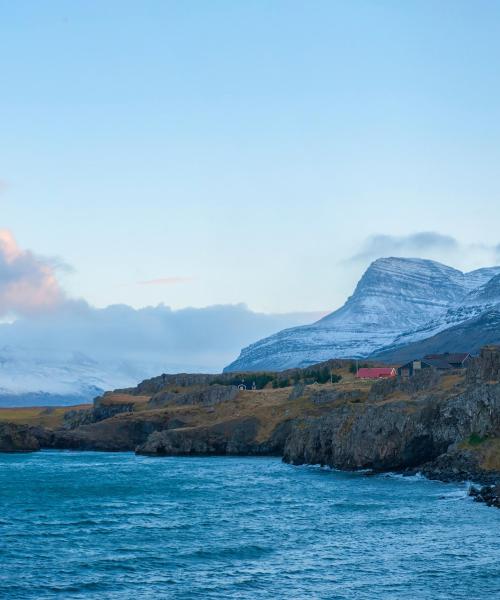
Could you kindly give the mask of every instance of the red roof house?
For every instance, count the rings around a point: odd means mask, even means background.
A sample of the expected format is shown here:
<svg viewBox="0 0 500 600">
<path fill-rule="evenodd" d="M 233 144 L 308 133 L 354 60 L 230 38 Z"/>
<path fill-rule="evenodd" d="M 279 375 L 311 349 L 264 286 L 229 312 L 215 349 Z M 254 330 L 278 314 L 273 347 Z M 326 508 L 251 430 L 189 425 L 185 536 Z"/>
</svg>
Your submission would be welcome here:
<svg viewBox="0 0 500 600">
<path fill-rule="evenodd" d="M 387 378 L 391 378 L 396 376 L 396 369 L 392 367 L 375 367 L 373 368 L 360 368 L 357 373 L 355 377 L 362 379 L 372 379 Z"/>
</svg>

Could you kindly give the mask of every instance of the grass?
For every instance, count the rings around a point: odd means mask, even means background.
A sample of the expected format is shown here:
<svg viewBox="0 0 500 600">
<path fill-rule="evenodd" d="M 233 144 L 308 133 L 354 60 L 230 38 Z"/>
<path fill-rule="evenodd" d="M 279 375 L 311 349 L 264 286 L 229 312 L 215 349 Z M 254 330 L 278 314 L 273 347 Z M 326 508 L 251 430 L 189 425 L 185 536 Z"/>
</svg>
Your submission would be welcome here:
<svg viewBox="0 0 500 600">
<path fill-rule="evenodd" d="M 91 408 L 91 405 L 80 405 L 64 407 L 30 407 L 8 408 L 0 408 L 0 422 L 7 422 L 16 424 L 36 426 L 41 426 L 49 428 L 53 428 L 60 427 L 64 422 L 64 415 L 68 412 L 74 410 L 78 410 Z"/>
<path fill-rule="evenodd" d="M 482 456 L 481 465 L 485 470 L 500 471 L 500 438 L 492 438 L 487 440 L 481 447 L 481 452 Z"/>
<path fill-rule="evenodd" d="M 101 398 L 100 403 L 99 401 L 100 406 L 105 406 L 121 404 L 133 404 L 135 410 L 139 410 L 144 409 L 146 405 L 150 398 L 150 396 L 138 396 L 122 393 L 109 393 Z"/>
</svg>

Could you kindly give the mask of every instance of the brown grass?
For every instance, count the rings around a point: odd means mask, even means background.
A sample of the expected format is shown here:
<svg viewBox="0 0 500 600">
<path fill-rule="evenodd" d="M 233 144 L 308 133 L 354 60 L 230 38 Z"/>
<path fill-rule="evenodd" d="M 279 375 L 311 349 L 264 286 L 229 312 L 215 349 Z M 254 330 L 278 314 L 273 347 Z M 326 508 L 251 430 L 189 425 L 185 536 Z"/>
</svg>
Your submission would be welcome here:
<svg viewBox="0 0 500 600">
<path fill-rule="evenodd" d="M 135 410 L 143 409 L 149 400 L 151 396 L 138 396 L 129 394 L 121 393 L 109 393 L 102 397 L 100 401 L 100 405 L 104 406 L 108 405 L 125 404 L 133 404 Z"/>
<path fill-rule="evenodd" d="M 481 454 L 481 467 L 486 470 L 500 471 L 500 438 L 491 438 L 493 439 L 488 439 L 479 446 L 478 449 Z"/>
<path fill-rule="evenodd" d="M 49 428 L 55 428 L 59 427 L 63 424 L 65 413 L 74 410 L 78 410 L 91 408 L 90 404 L 79 405 L 64 407 L 30 407 L 8 408 L 0 408 L 0 422 L 6 422 L 25 425 L 37 426 L 41 426 Z"/>
</svg>

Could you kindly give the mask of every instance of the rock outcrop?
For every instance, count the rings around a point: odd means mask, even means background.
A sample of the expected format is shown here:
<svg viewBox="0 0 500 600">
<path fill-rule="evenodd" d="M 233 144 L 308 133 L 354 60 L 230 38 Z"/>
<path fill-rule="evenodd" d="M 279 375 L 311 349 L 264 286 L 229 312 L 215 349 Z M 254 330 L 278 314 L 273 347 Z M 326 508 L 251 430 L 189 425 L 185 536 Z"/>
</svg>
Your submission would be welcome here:
<svg viewBox="0 0 500 600">
<path fill-rule="evenodd" d="M 473 497 L 476 502 L 480 502 L 484 503 L 488 506 L 500 508 L 500 483 L 495 485 L 490 485 L 479 488 L 472 486 L 468 494 Z"/>
<path fill-rule="evenodd" d="M 498 346 L 487 346 L 482 348 L 479 357 L 473 358 L 469 364 L 467 370 L 467 383 L 472 384 L 476 384 L 480 382 L 495 382 L 500 381 L 500 351 Z"/>
<path fill-rule="evenodd" d="M 367 469 L 382 471 L 422 472 L 428 477 L 447 481 L 468 480 L 491 486 L 500 482 L 500 347 L 487 347 L 470 364 L 466 373 L 460 370 L 443 373 L 425 369 L 410 379 L 397 378 L 372 382 L 356 379 L 348 362 L 334 362 L 279 374 L 284 379 L 276 379 L 267 374 L 260 380 L 261 389 L 240 390 L 234 385 L 235 375 L 228 374 L 203 384 L 199 378 L 181 375 L 162 386 L 163 377 L 144 382 L 133 390 L 108 393 L 97 399 L 93 407 L 82 411 L 40 411 L 38 427 L 0 425 L 0 449 L 15 450 L 54 448 L 116 451 L 124 450 L 156 456 L 225 455 L 279 455 L 292 464 L 320 464 L 346 470 Z M 338 377 L 316 377 L 335 371 Z"/>
<path fill-rule="evenodd" d="M 290 429 L 290 422 L 286 421 L 279 424 L 272 432 L 268 439 L 258 440 L 260 424 L 258 419 L 253 416 L 231 420 L 209 426 L 192 427 L 159 431 L 152 433 L 144 444 L 136 448 L 136 454 L 157 455 L 164 456 L 189 455 L 281 455 Z"/>
<path fill-rule="evenodd" d="M 23 425 L 19 425 L 8 423 L 0 423 L 0 452 L 32 452 L 40 449 L 40 445 L 38 440 L 32 432 L 31 428 Z"/>
<path fill-rule="evenodd" d="M 378 382 L 373 385 L 367 402 L 359 403 L 350 402 L 335 407 L 326 415 L 299 419 L 294 425 L 285 445 L 284 460 L 293 464 L 316 463 L 342 469 L 403 470 L 420 466 L 426 474 L 442 479 L 456 479 L 497 480 L 496 465 L 486 458 L 486 450 L 491 447 L 490 457 L 498 454 L 497 447 L 491 445 L 500 435 L 500 386 L 497 367 L 500 356 L 499 348 L 486 348 L 478 359 L 473 362 L 467 375 L 468 386 L 464 386 L 459 377 L 448 376 L 444 385 L 437 373 L 429 372 L 408 380 L 397 379 Z"/>
<path fill-rule="evenodd" d="M 152 408 L 157 408 L 175 405 L 193 405 L 210 406 L 229 401 L 234 399 L 237 395 L 239 390 L 235 385 L 227 385 L 213 384 L 195 391 L 179 392 L 164 391 L 156 393 L 148 402 L 148 406 Z"/>
</svg>

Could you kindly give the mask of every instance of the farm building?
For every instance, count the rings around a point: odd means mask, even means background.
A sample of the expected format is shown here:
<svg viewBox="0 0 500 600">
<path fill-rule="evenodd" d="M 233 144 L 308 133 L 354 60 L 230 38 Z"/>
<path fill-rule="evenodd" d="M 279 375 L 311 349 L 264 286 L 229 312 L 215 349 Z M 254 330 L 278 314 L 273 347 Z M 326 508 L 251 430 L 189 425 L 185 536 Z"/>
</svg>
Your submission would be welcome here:
<svg viewBox="0 0 500 600">
<path fill-rule="evenodd" d="M 452 368 L 464 368 L 471 359 L 471 355 L 468 353 L 443 353 L 441 354 L 431 354 L 424 356 L 423 360 L 434 361 L 432 360 L 444 361 L 448 363 Z"/>
<path fill-rule="evenodd" d="M 361 379 L 370 379 L 391 378 L 396 376 L 396 369 L 392 367 L 375 367 L 371 368 L 360 368 L 356 374 L 356 378 Z"/>
<path fill-rule="evenodd" d="M 418 371 L 431 368 L 440 371 L 446 371 L 460 368 L 464 368 L 467 364 L 471 357 L 469 353 L 446 353 L 444 354 L 440 354 L 426 355 L 425 358 L 413 360 L 401 366 L 397 370 L 398 376 L 407 377 L 411 377 Z"/>
</svg>

